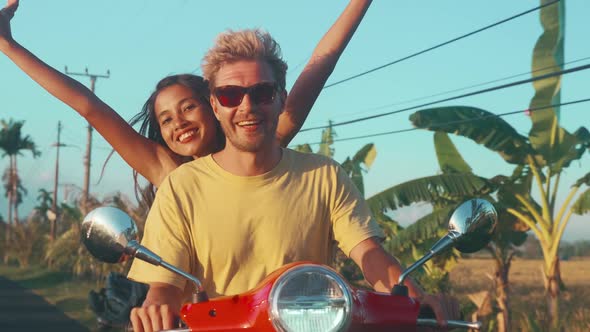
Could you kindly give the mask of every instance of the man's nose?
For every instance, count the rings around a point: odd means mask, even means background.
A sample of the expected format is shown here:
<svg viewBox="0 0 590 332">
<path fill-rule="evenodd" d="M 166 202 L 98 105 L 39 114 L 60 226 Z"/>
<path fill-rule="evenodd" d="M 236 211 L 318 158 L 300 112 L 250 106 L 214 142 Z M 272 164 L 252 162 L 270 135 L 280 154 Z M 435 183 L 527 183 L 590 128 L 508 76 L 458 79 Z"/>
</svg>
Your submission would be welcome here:
<svg viewBox="0 0 590 332">
<path fill-rule="evenodd" d="M 252 101 L 249 94 L 247 93 L 246 93 L 243 98 L 238 110 L 239 112 L 248 113 L 253 111 L 257 105 L 254 103 Z"/>
</svg>

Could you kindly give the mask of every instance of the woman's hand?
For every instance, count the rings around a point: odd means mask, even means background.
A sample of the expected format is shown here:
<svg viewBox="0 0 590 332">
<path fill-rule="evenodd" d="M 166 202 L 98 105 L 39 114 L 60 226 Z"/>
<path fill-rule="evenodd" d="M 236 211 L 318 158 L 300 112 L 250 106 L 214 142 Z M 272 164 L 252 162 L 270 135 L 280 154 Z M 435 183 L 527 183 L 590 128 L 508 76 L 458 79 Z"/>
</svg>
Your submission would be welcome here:
<svg viewBox="0 0 590 332">
<path fill-rule="evenodd" d="M 14 15 L 17 9 L 19 4 L 19 0 L 8 0 L 6 5 L 0 12 L 0 39 L 8 41 L 12 40 L 10 21 Z"/>
</svg>

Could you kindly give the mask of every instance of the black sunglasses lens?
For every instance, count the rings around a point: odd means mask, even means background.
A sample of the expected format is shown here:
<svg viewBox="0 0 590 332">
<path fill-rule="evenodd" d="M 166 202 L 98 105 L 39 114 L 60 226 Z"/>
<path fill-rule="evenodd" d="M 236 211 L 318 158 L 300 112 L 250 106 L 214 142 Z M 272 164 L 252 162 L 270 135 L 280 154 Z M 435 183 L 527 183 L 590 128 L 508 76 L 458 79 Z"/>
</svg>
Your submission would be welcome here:
<svg viewBox="0 0 590 332">
<path fill-rule="evenodd" d="M 267 104 L 273 101 L 276 91 L 276 84 L 268 82 L 263 83 L 260 83 L 247 88 L 239 86 L 223 86 L 216 89 L 215 94 L 220 104 L 225 107 L 237 107 L 242 103 L 243 97 L 247 92 L 252 103 L 257 104 Z"/>
<path fill-rule="evenodd" d="M 274 98 L 276 90 L 275 84 L 271 83 L 261 83 L 252 87 L 250 91 L 249 95 L 253 103 L 258 104 L 266 104 L 272 102 Z"/>
</svg>

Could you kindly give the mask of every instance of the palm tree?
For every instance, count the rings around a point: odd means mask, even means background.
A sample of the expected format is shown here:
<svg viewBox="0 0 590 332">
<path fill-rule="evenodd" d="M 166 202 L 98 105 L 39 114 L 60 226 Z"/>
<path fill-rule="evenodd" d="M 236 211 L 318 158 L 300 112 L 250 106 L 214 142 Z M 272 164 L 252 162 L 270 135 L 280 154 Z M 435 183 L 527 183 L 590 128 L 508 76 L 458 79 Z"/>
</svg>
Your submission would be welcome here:
<svg viewBox="0 0 590 332">
<path fill-rule="evenodd" d="M 0 123 L 2 127 L 0 130 L 0 150 L 3 150 L 3 156 L 9 156 L 9 166 L 7 171 L 4 176 L 6 194 L 8 198 L 8 223 L 18 222 L 18 206 L 22 201 L 22 195 L 26 193 L 20 181 L 17 170 L 17 156 L 22 155 L 22 151 L 27 150 L 31 151 L 34 157 L 41 155 L 36 149 L 35 145 L 29 136 L 22 137 L 21 132 L 24 121 L 20 121 L 14 122 L 12 119 L 7 122 L 3 120 Z M 10 239 L 10 227 L 6 227 L 5 243 L 9 243 Z M 6 254 L 3 260 L 7 261 L 8 257 Z"/>
<path fill-rule="evenodd" d="M 18 206 L 22 200 L 22 193 L 26 193 L 20 185 L 20 180 L 17 169 L 17 156 L 22 155 L 22 151 L 30 150 L 34 158 L 38 157 L 40 154 L 29 135 L 22 136 L 21 131 L 24 121 L 14 121 L 10 118 L 9 122 L 2 120 L 0 123 L 2 127 L 0 130 L 0 149 L 4 151 L 3 156 L 9 156 L 9 172 L 5 175 L 9 184 L 9 188 L 7 188 L 7 195 L 9 202 L 9 223 L 18 220 Z M 12 221 L 11 219 L 12 213 L 15 213 Z"/>
<path fill-rule="evenodd" d="M 54 192 L 47 191 L 46 189 L 42 188 L 38 190 L 37 202 L 38 200 L 39 204 L 33 208 L 38 212 L 38 213 L 43 220 L 47 220 L 47 212 L 50 210 L 53 203 L 53 199 L 52 194 Z"/>
</svg>

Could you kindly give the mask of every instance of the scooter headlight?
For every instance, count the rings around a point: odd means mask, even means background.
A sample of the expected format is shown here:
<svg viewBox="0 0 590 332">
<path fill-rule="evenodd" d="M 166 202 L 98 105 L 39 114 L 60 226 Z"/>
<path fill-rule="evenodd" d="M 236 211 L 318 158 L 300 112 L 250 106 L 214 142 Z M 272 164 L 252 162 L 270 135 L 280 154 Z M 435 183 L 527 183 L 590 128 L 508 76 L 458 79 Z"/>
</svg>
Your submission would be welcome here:
<svg viewBox="0 0 590 332">
<path fill-rule="evenodd" d="M 270 309 L 270 317 L 275 328 L 280 331 L 288 332 L 311 331 L 341 331 L 349 324 L 351 319 L 352 299 L 349 287 L 337 273 L 325 267 L 313 265 L 300 265 L 289 270 L 277 279 L 269 295 Z"/>
</svg>

